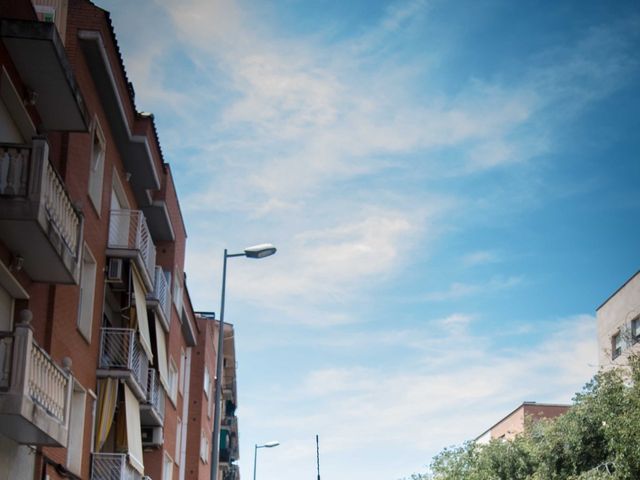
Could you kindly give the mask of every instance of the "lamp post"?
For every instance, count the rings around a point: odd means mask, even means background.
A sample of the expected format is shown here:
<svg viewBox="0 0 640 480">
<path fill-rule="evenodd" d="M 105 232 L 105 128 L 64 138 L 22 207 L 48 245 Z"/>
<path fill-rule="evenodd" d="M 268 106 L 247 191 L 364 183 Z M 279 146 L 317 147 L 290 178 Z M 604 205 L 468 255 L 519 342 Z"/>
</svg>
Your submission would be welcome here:
<svg viewBox="0 0 640 480">
<path fill-rule="evenodd" d="M 254 463 L 253 480 L 256 480 L 256 475 L 257 455 L 257 450 L 260 448 L 271 448 L 275 447 L 279 445 L 279 442 L 275 441 L 273 441 L 260 445 L 256 444 L 255 446 L 254 453 Z"/>
<path fill-rule="evenodd" d="M 270 244 L 262 244 L 246 248 L 243 253 L 228 254 L 226 248 L 224 252 L 222 282 L 221 295 L 221 300 L 217 357 L 214 402 L 215 406 L 211 453 L 212 459 L 210 475 L 210 480 L 217 480 L 219 460 L 219 451 L 220 433 L 221 411 L 222 373 L 224 334 L 224 315 L 225 299 L 226 277 L 227 259 L 232 257 L 263 258 L 272 255 L 276 253 L 276 248 Z"/>
</svg>

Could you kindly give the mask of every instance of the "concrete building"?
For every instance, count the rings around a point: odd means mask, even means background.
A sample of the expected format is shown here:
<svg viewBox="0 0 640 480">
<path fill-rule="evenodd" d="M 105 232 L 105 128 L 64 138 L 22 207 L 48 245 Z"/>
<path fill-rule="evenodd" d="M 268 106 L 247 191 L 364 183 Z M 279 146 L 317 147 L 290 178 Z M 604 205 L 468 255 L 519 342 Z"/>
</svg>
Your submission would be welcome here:
<svg viewBox="0 0 640 480">
<path fill-rule="evenodd" d="M 211 435 L 211 421 L 190 422 L 192 411 L 201 409 L 201 390 L 194 393 L 192 373 L 202 371 L 206 357 L 208 372 L 215 372 L 215 350 L 209 341 L 199 345 L 202 327 L 191 306 L 184 270 L 186 233 L 169 165 L 164 160 L 152 115 L 138 112 L 108 13 L 87 0 L 14 0 L 0 3 L 0 479 L 139 479 L 167 480 L 193 478 L 189 441 L 192 430 Z"/>
<path fill-rule="evenodd" d="M 554 418 L 567 412 L 570 406 L 559 404 L 551 404 L 532 402 L 523 402 L 520 406 L 504 417 L 491 427 L 475 438 L 474 442 L 481 443 L 488 443 L 492 440 L 497 439 L 512 440 L 517 435 L 524 432 L 529 422 L 535 422 L 541 419 L 545 419 Z"/>
<path fill-rule="evenodd" d="M 630 278 L 597 309 L 597 326 L 599 365 L 602 368 L 628 363 L 629 354 L 640 354 L 640 270 Z"/>
</svg>

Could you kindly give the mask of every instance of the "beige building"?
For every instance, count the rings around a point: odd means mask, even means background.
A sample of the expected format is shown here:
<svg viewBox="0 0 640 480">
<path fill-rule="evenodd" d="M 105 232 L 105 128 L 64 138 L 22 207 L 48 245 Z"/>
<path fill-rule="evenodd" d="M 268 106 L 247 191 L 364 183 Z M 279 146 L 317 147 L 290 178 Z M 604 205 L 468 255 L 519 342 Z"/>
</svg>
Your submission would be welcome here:
<svg viewBox="0 0 640 480">
<path fill-rule="evenodd" d="M 527 426 L 529 421 L 534 422 L 544 419 L 553 418 L 557 417 L 567 412 L 570 406 L 561 404 L 552 404 L 532 402 L 524 402 L 510 413 L 480 435 L 474 439 L 476 443 L 488 443 L 492 440 L 497 439 L 512 440 L 517 435 L 524 432 Z"/>
<path fill-rule="evenodd" d="M 629 279 L 597 309 L 597 325 L 599 365 L 601 368 L 625 363 L 631 353 L 640 354 L 640 270 Z"/>
</svg>

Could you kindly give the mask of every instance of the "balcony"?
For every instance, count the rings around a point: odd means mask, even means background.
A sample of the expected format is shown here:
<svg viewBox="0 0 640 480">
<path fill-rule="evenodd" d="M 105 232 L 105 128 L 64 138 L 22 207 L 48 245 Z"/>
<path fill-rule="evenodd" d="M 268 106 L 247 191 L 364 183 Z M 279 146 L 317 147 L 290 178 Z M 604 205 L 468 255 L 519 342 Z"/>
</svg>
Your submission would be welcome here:
<svg viewBox="0 0 640 480">
<path fill-rule="evenodd" d="M 224 471 L 222 480 L 240 480 L 239 469 L 238 465 L 232 464 Z"/>
<path fill-rule="evenodd" d="M 23 315 L 23 322 L 17 325 L 14 332 L 0 332 L 0 433 L 21 444 L 28 444 L 59 447 L 67 447 L 68 428 L 71 382 L 68 373 L 56 365 L 46 352 L 40 348 L 33 339 L 33 334 L 29 325 L 30 313 Z"/>
<path fill-rule="evenodd" d="M 171 301 L 171 297 L 170 290 L 165 273 L 161 267 L 155 266 L 154 285 L 153 292 L 146 294 L 147 306 L 153 309 L 156 315 L 161 322 L 164 329 L 168 332 L 170 327 Z"/>
<path fill-rule="evenodd" d="M 147 393 L 145 401 L 141 405 L 141 423 L 145 426 L 163 426 L 165 410 L 165 393 L 161 386 L 158 373 L 155 369 L 149 369 L 148 372 Z"/>
<path fill-rule="evenodd" d="M 102 328 L 101 333 L 99 365 L 97 373 L 98 377 L 110 377 L 123 378 L 139 400 L 145 400 L 147 396 L 148 368 L 149 361 L 140 343 L 136 337 L 136 330 L 124 328 Z"/>
<path fill-rule="evenodd" d="M 25 145 L 0 144 L 0 238 L 15 255 L 24 258 L 22 267 L 34 281 L 53 283 L 78 284 L 81 255 L 83 218 L 75 208 L 62 181 L 49 162 L 48 143 L 42 138 L 34 138 L 31 146 Z"/>
<path fill-rule="evenodd" d="M 131 210 L 112 210 L 110 214 L 108 247 L 107 252 L 108 256 L 134 259 L 145 284 L 147 291 L 152 291 L 154 287 L 155 264 L 156 252 L 144 215 L 141 211 Z"/>
<path fill-rule="evenodd" d="M 92 459 L 91 480 L 142 480 L 142 475 L 130 465 L 127 459 L 127 454 L 111 453 L 92 453 Z"/>
</svg>

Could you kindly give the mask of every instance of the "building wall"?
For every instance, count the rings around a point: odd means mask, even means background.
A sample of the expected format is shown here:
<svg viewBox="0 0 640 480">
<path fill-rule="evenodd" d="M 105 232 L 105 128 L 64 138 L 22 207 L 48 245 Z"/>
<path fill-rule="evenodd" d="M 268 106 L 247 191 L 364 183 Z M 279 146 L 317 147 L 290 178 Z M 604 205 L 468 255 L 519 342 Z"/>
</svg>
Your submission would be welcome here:
<svg viewBox="0 0 640 480">
<path fill-rule="evenodd" d="M 640 272 L 637 272 L 617 291 L 602 305 L 597 310 L 597 324 L 599 367 L 605 367 L 627 363 L 629 354 L 633 352 L 640 355 L 640 343 L 633 339 L 631 326 L 634 319 L 640 318 Z M 613 354 L 612 343 L 613 336 L 621 334 L 622 352 L 618 357 Z"/>
</svg>

